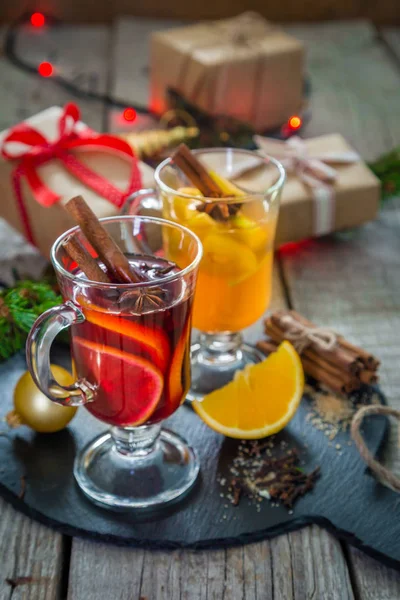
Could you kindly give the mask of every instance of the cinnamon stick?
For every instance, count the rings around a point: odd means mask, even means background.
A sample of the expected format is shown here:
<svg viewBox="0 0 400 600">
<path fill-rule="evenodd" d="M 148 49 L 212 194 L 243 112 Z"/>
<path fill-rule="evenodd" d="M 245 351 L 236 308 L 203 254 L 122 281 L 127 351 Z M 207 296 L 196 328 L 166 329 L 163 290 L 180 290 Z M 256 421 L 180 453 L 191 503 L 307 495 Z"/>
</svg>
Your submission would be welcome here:
<svg viewBox="0 0 400 600">
<path fill-rule="evenodd" d="M 76 196 L 66 204 L 66 208 L 80 227 L 83 233 L 97 253 L 100 259 L 106 266 L 108 272 L 117 283 L 136 283 L 147 280 L 147 277 L 142 273 L 134 268 L 102 225 L 93 212 L 81 196 Z"/>
<path fill-rule="evenodd" d="M 177 150 L 172 154 L 172 160 L 181 170 L 187 177 L 194 186 L 198 188 L 201 193 L 206 197 L 211 198 L 218 198 L 223 197 L 224 194 L 220 187 L 216 184 L 200 161 L 196 158 L 185 144 L 180 144 Z"/>
<path fill-rule="evenodd" d="M 377 358 L 363 349 L 354 345 L 349 342 L 344 338 L 342 336 L 338 336 L 337 340 L 339 345 L 349 353 L 353 355 L 357 361 L 361 362 L 368 370 L 375 371 L 379 368 L 380 362 Z M 298 321 L 308 327 L 316 327 L 313 323 L 292 309 L 289 314 L 294 317 Z"/>
<path fill-rule="evenodd" d="M 330 373 L 335 376 L 339 377 L 345 383 L 350 383 L 356 378 L 356 374 L 353 374 L 328 361 L 313 351 L 311 349 L 307 354 L 306 358 L 310 360 L 320 368 Z"/>
<path fill-rule="evenodd" d="M 355 346 L 340 336 L 338 339 L 340 345 L 347 349 L 350 353 L 354 354 L 359 361 L 363 363 L 366 368 L 371 371 L 376 371 L 380 365 L 380 361 L 375 357 L 361 348 Z"/>
<path fill-rule="evenodd" d="M 370 385 L 378 383 L 379 379 L 375 372 L 368 370 L 362 370 L 359 376 L 361 381 L 366 384 Z"/>
<path fill-rule="evenodd" d="M 347 381 L 343 381 L 342 376 L 342 372 L 338 369 L 336 375 L 327 371 L 316 363 L 304 356 L 301 357 L 301 358 L 304 369 L 306 373 L 321 383 L 340 393 L 349 393 L 359 388 L 361 383 L 356 378 L 353 378 Z"/>
<path fill-rule="evenodd" d="M 266 355 L 270 354 L 278 350 L 278 346 L 275 342 L 263 340 L 256 343 L 256 348 Z"/>
<path fill-rule="evenodd" d="M 83 244 L 76 235 L 73 234 L 64 240 L 63 245 L 64 248 L 72 260 L 74 260 L 89 280 L 104 283 L 110 283 L 111 281 L 105 272 L 101 269 L 96 260 L 92 257 Z"/>
</svg>

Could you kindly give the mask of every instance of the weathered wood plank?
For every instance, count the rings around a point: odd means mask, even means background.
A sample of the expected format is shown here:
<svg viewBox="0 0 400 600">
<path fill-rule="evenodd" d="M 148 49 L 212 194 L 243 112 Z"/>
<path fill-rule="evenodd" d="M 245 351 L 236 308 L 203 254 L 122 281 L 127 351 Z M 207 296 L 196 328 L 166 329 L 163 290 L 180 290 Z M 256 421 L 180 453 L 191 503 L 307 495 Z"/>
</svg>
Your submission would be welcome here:
<svg viewBox="0 0 400 600">
<path fill-rule="evenodd" d="M 47 599 L 58 598 L 62 564 L 62 536 L 52 530 L 42 526 L 16 512 L 1 500 L 0 507 L 0 599 Z M 109 32 L 106 26 L 90 27 L 65 27 L 41 32 L 24 31 L 17 44 L 17 51 L 33 64 L 46 60 L 51 61 L 63 77 L 74 79 L 82 85 L 105 92 L 107 76 L 107 59 Z M 1 55 L 0 60 L 0 85 L 2 92 L 0 118 L 0 131 L 52 105 L 63 105 L 74 98 L 49 81 L 18 70 Z M 0 244 L 0 279 L 11 283 L 10 266 L 16 266 L 20 271 L 33 276 L 38 276 L 44 263 L 17 235 L 13 235 L 2 220 L 0 227 L 0 239 L 7 240 L 7 244 Z M 101 130 L 103 126 L 104 108 L 102 104 L 80 99 L 83 119 L 92 127 Z M 17 586 L 14 590 L 5 582 L 6 578 L 31 577 L 41 580 L 36 583 Z"/>
<path fill-rule="evenodd" d="M 389 404 L 400 407 L 398 391 L 400 385 L 398 333 L 400 329 L 400 283 L 398 275 L 400 266 L 400 199 L 389 202 L 376 223 L 368 225 L 345 238 L 327 239 L 307 242 L 290 252 L 282 253 L 281 258 L 293 305 L 299 311 L 318 323 L 339 331 L 350 339 L 373 352 L 382 359 L 381 376 L 381 385 Z M 349 547 L 349 552 L 354 572 L 354 580 L 358 582 L 360 600 L 368 599 L 395 598 L 391 591 L 399 585 L 400 575 Z M 386 454 L 387 464 L 398 473 L 400 472 L 400 459 L 398 451 L 396 429 L 392 428 Z M 373 567 L 376 576 L 368 575 Z"/>
<path fill-rule="evenodd" d="M 348 569 L 339 543 L 323 530 L 315 526 L 271 540 L 225 550 L 196 552 L 190 551 L 156 552 L 111 547 L 75 539 L 70 575 L 69 600 L 89 600 L 111 596 L 117 600 L 141 600 L 159 600 L 180 598 L 184 600 L 300 600 L 306 598 L 317 598 L 321 600 L 353 600 L 353 596 Z"/>
<path fill-rule="evenodd" d="M 343 238 L 308 242 L 280 255 L 288 289 L 293 306 L 316 322 L 340 330 L 347 337 L 376 353 L 382 360 L 382 386 L 390 403 L 399 406 L 398 391 L 400 381 L 398 369 L 400 354 L 396 332 L 399 332 L 399 290 L 398 281 L 399 261 L 400 203 L 395 201 L 388 204 L 378 223 L 369 225 Z M 326 23 L 317 27 L 293 26 L 288 29 L 305 41 L 308 47 L 309 68 L 312 79 L 312 119 L 305 129 L 306 136 L 339 131 L 351 141 L 365 159 L 370 160 L 400 144 L 398 93 L 400 80 L 400 73 L 397 63 L 375 31 L 368 23 Z M 349 547 L 349 557 L 359 600 L 396 597 L 397 574 Z M 386 457 L 391 467 L 400 470 L 400 459 L 396 458 L 395 435 L 393 431 Z M 392 32 L 385 40 L 391 39 L 393 50 L 396 37 Z M 376 575 L 370 577 L 366 574 L 372 570 Z"/>
<path fill-rule="evenodd" d="M 128 105 L 147 107 L 149 96 L 149 48 L 151 32 L 160 31 L 181 25 L 181 21 L 169 19 L 154 19 L 122 17 L 116 20 L 113 26 L 113 43 L 111 53 L 112 74 L 111 81 L 111 94 L 120 101 L 126 102 Z M 131 129 L 131 124 L 123 119 L 123 109 L 110 109 L 108 115 L 108 129 L 114 132 L 125 131 Z M 150 116 L 138 113 L 135 123 L 135 131 L 142 130 L 154 127 L 156 123 Z"/>
<path fill-rule="evenodd" d="M 80 539 L 74 539 L 73 546 L 74 551 L 71 556 L 68 592 L 68 599 L 72 600 L 104 598 L 113 598 L 117 600 L 131 600 L 139 597 L 142 574 L 144 570 L 144 550 L 131 550 L 92 542 Z"/>
<path fill-rule="evenodd" d="M 319 324 L 338 330 L 351 340 L 368 349 L 379 357 L 383 363 L 380 370 L 382 388 L 390 404 L 400 407 L 398 391 L 400 385 L 398 333 L 400 329 L 400 281 L 398 276 L 400 264 L 400 200 L 389 202 L 376 223 L 370 224 L 349 235 L 347 239 L 327 239 L 311 241 L 297 247 L 294 251 L 281 254 L 284 270 L 294 307 Z M 393 434 L 388 454 L 391 466 L 400 470 L 400 459 Z"/>
<path fill-rule="evenodd" d="M 243 597 L 247 600 L 256 600 L 267 599 L 276 597 L 272 589 L 277 589 L 282 598 L 286 598 L 283 587 L 279 586 L 275 588 L 274 575 L 274 571 L 272 561 L 272 548 L 276 547 L 278 540 L 287 540 L 289 537 L 284 535 L 270 542 L 268 541 L 248 545 L 243 548 L 243 570 L 244 578 L 242 591 L 245 592 Z M 292 574 L 288 573 L 288 580 Z M 288 565 L 287 560 L 284 565 Z"/>
<path fill-rule="evenodd" d="M 35 66 L 44 61 L 52 62 L 56 73 L 84 89 L 104 93 L 107 85 L 107 70 L 109 46 L 109 27 L 99 26 L 64 26 L 37 31 L 27 28 L 17 37 L 16 50 L 18 55 Z M 43 78 L 24 72 L 10 64 L 5 57 L 0 56 L 0 86 L 2 90 L 0 121 L 0 131 L 52 105 L 63 105 L 69 101 L 77 101 L 82 111 L 82 117 L 88 125 L 98 130 L 102 130 L 104 126 L 104 115 L 105 108 L 103 104 L 82 98 L 77 99 L 59 87 L 48 78 Z M 5 34 L 5 28 L 2 28 L 2 38 Z"/>
<path fill-rule="evenodd" d="M 297 582 L 298 572 L 292 572 L 292 555 L 280 552 L 281 545 L 295 547 L 294 557 L 302 557 L 317 566 L 322 549 L 330 559 L 334 557 L 338 566 L 336 571 L 345 581 L 343 589 L 348 590 L 348 574 L 345 560 L 338 543 L 327 533 L 313 527 L 305 537 L 294 534 L 248 546 L 213 552 L 158 552 L 154 553 L 114 548 L 111 553 L 108 547 L 79 540 L 73 540 L 70 576 L 70 598 L 75 600 L 95 598 L 100 585 L 96 580 L 97 574 L 105 572 L 108 586 L 115 598 L 125 598 L 126 589 L 149 599 L 174 597 L 240 600 L 245 597 L 256 600 L 270 598 L 283 598 L 286 590 L 291 590 L 293 599 L 305 598 L 301 594 L 304 588 L 311 598 L 315 580 L 310 576 L 299 592 Z M 133 19 L 118 22 L 111 68 L 114 76 L 111 92 L 139 100 L 133 75 L 141 70 L 136 66 L 132 67 L 132 57 L 129 52 L 130 40 L 135 39 L 137 44 L 144 44 L 138 41 L 141 35 L 148 36 L 150 27 L 144 32 Z M 286 302 L 278 271 L 274 269 L 272 308 L 285 306 Z M 318 589 L 332 590 L 338 583 L 338 579 L 333 572 L 328 570 Z M 259 322 L 245 333 L 248 340 L 254 341 L 260 337 L 261 326 Z M 124 566 L 131 560 L 132 569 L 129 574 Z M 110 127 L 117 127 L 114 112 Z M 143 76 L 137 78 L 144 85 Z M 350 593 L 341 598 L 352 598 Z"/>
<path fill-rule="evenodd" d="M 345 333 L 382 357 L 382 382 L 390 400 L 396 402 L 395 391 L 399 384 L 397 340 L 394 333 L 398 324 L 396 314 L 398 303 L 398 284 L 400 213 L 398 200 L 387 203 L 377 223 L 368 225 L 343 239 L 314 241 L 301 245 L 291 252 L 280 254 L 292 302 L 297 309 L 318 321 L 342 329 Z M 400 144 L 400 129 L 398 125 L 398 111 L 390 112 L 380 85 L 386 83 L 385 89 L 398 106 L 400 71 L 390 59 L 369 23 L 327 23 L 320 26 L 294 26 L 290 29 L 307 42 L 309 49 L 309 62 L 316 92 L 313 96 L 315 118 L 306 128 L 306 134 L 314 135 L 314 129 L 331 133 L 337 130 L 338 123 L 345 136 L 351 139 L 364 158 L 373 153 L 389 151 L 391 145 Z M 340 96 L 353 95 L 355 112 L 346 112 L 340 104 L 330 104 L 330 119 L 323 122 L 315 122 L 319 115 L 327 115 L 325 100 L 328 96 Z M 364 107 L 372 107 L 382 126 L 372 131 Z M 368 102 L 365 101 L 366 84 L 369 90 Z M 369 73 L 369 78 L 365 76 L 365 68 Z M 323 91 L 323 97 L 317 90 Z"/>
<path fill-rule="evenodd" d="M 149 50 L 150 36 L 152 32 L 166 30 L 183 23 L 179 21 L 168 19 L 154 19 L 121 17 L 113 25 L 113 36 L 114 42 L 111 52 L 112 74 L 112 92 L 117 98 L 130 100 L 143 105 L 147 105 L 149 90 Z"/>
<path fill-rule="evenodd" d="M 310 25 L 287 25 L 285 29 L 304 41 L 307 48 L 307 65 L 312 87 L 311 102 L 312 118 L 304 130 L 304 136 L 308 137 L 335 132 L 340 132 L 360 151 L 366 160 L 371 160 L 400 143 L 400 106 L 398 100 L 398 92 L 400 84 L 400 73 L 395 62 L 372 25 L 367 22 L 329 22 Z"/>
<path fill-rule="evenodd" d="M 400 596 L 400 573 L 393 569 L 385 568 L 375 560 L 366 556 L 358 550 L 352 549 L 350 556 L 350 563 L 353 574 L 353 582 L 357 593 L 357 597 L 361 600 L 397 600 Z"/>
<path fill-rule="evenodd" d="M 274 590 L 280 589 L 276 597 L 291 600 L 299 600 L 305 598 L 314 598 L 320 600 L 349 600 L 354 598 L 347 565 L 339 542 L 322 529 L 313 526 L 291 533 L 286 538 L 280 538 L 271 541 L 273 562 Z"/>
<path fill-rule="evenodd" d="M 62 563 L 62 536 L 42 525 L 35 522 L 16 511 L 8 504 L 0 498 L 0 600 L 43 600 L 51 600 L 59 598 Z M 18 582 L 18 578 L 32 578 L 31 583 Z"/>
</svg>

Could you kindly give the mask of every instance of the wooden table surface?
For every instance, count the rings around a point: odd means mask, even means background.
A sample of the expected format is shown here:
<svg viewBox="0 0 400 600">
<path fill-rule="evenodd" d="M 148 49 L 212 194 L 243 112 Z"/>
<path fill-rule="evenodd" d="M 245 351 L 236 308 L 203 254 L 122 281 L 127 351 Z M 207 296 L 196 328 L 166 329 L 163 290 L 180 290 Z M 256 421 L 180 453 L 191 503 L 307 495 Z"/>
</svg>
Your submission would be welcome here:
<svg viewBox="0 0 400 600">
<path fill-rule="evenodd" d="M 0 499 L 0 600 L 45 599 L 67 598 L 71 600 L 162 600 L 166 599 L 287 600 L 395 600 L 400 598 L 400 574 L 338 540 L 321 528 L 314 526 L 248 546 L 215 551 L 188 551 L 158 552 L 114 547 L 81 539 L 68 538 L 20 514 Z M 391 405 L 400 407 L 400 203 L 399 199 L 386 202 L 377 221 L 349 234 L 308 242 L 293 249 L 278 252 L 275 263 L 273 308 L 291 306 L 317 322 L 336 329 L 382 358 L 382 387 Z M 306 42 L 308 50 L 308 69 L 312 82 L 312 118 L 304 132 L 305 137 L 337 131 L 343 133 L 366 160 L 371 160 L 400 143 L 400 29 L 390 28 L 377 29 L 366 21 L 294 25 L 285 28 Z M 147 97 L 147 36 L 151 30 L 166 27 L 166 23 L 124 18 L 111 26 L 67 26 L 45 34 L 25 33 L 18 43 L 18 50 L 35 62 L 51 60 L 64 75 L 84 86 L 138 102 L 145 102 Z M 51 82 L 20 72 L 0 56 L 0 130 L 54 104 L 63 105 L 70 97 Z M 4 275 L 17 254 L 21 264 L 40 266 L 34 255 L 1 224 L 0 229 L 0 269 Z M 84 120 L 95 129 L 115 131 L 122 128 L 119 111 L 110 110 L 97 102 L 80 100 Z M 385 458 L 388 465 L 400 472 L 400 462 L 393 427 Z M 38 579 L 36 584 L 11 586 L 7 579 L 28 576 Z M 248 330 L 248 340 L 254 340 L 260 335 L 260 323 Z"/>
</svg>

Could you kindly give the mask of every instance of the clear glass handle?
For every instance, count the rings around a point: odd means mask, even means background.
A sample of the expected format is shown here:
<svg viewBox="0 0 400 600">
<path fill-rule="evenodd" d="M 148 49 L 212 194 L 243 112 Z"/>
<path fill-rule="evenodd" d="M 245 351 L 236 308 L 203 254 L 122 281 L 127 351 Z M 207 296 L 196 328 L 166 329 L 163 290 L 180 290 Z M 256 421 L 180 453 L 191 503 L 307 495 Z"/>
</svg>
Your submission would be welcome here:
<svg viewBox="0 0 400 600">
<path fill-rule="evenodd" d="M 50 365 L 50 349 L 55 338 L 60 332 L 73 324 L 81 323 L 86 319 L 78 307 L 68 300 L 66 303 L 48 310 L 41 315 L 35 322 L 28 337 L 26 347 L 26 356 L 29 370 L 37 386 L 48 398 L 57 403 L 67 406 L 79 406 L 94 400 L 95 387 L 83 379 L 78 380 L 69 386 L 61 386 L 53 377 Z"/>
<path fill-rule="evenodd" d="M 158 199 L 156 190 L 152 188 L 148 188 L 146 189 L 142 189 L 134 193 L 128 197 L 122 209 L 122 214 L 127 215 L 142 214 L 142 212 L 147 216 L 149 215 L 160 216 L 162 205 L 159 199 Z"/>
</svg>

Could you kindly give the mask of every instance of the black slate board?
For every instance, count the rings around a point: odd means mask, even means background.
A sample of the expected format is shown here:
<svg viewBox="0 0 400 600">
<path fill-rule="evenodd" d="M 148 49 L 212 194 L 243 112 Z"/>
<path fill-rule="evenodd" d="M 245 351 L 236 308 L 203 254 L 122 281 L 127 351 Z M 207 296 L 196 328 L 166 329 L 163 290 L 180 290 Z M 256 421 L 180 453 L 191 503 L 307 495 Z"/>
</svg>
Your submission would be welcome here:
<svg viewBox="0 0 400 600">
<path fill-rule="evenodd" d="M 306 420 L 309 402 L 305 398 L 293 421 L 276 437 L 301 450 L 307 471 L 320 463 L 322 475 L 313 491 L 298 501 L 291 515 L 284 507 L 274 507 L 266 500 L 258 513 L 256 506 L 244 499 L 236 509 L 221 497 L 222 488 L 217 481 L 217 474 L 228 475 L 228 466 L 236 452 L 238 441 L 223 438 L 204 425 L 189 407 L 183 406 L 167 423 L 170 428 L 181 433 L 198 450 L 201 462 L 201 476 L 194 489 L 184 501 L 158 514 L 137 517 L 133 515 L 113 513 L 95 506 L 84 497 L 73 480 L 72 467 L 76 451 L 105 428 L 82 408 L 68 429 L 56 434 L 36 434 L 25 427 L 10 431 L 3 425 L 7 435 L 0 435 L 0 493 L 17 508 L 32 517 L 68 535 L 86 536 L 121 545 L 170 549 L 182 547 L 203 548 L 223 547 L 260 540 L 315 522 L 391 566 L 400 567 L 400 504 L 398 495 L 377 483 L 367 470 L 354 445 L 348 446 L 349 433 L 339 433 L 332 447 L 328 445 L 327 437 Z M 26 367 L 24 357 L 19 355 L 0 366 L 0 416 L 4 416 L 12 406 L 12 394 L 16 382 Z M 388 427 L 387 418 L 380 416 L 365 420 L 364 435 L 370 450 L 377 454 L 385 438 Z M 56 352 L 55 362 L 68 364 L 67 351 L 63 349 Z M 21 476 L 26 476 L 26 492 L 22 500 L 18 496 L 21 490 Z M 334 444 L 342 444 L 343 451 L 340 456 Z"/>
</svg>

